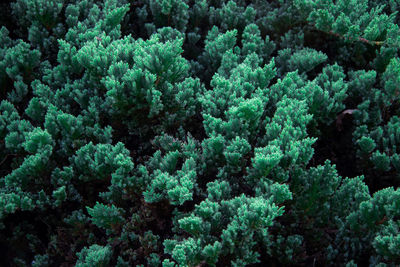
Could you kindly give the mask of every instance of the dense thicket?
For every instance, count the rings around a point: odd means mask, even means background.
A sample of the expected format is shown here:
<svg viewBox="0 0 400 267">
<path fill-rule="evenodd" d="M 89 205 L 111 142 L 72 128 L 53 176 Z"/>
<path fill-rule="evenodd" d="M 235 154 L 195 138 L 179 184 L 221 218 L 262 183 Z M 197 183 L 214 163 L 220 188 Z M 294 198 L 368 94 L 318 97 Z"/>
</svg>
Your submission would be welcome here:
<svg viewBox="0 0 400 267">
<path fill-rule="evenodd" d="M 0 5 L 0 234 L 1 266 L 8 266 L 325 266 L 395 266 L 400 264 L 400 152 L 400 57 L 399 0 L 281 0 L 277 1 L 207 0 L 17 0 Z"/>
</svg>

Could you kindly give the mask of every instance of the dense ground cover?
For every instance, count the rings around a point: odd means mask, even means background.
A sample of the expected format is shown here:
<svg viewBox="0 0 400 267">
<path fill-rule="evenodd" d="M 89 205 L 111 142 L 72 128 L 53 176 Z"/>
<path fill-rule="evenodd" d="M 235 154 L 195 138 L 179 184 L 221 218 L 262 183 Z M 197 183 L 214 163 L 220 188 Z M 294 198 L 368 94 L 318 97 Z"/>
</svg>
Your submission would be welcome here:
<svg viewBox="0 0 400 267">
<path fill-rule="evenodd" d="M 399 0 L 351 0 L 208 1 L 175 0 L 17 0 L 0 4 L 0 221 L 0 266 L 326 266 L 395 266 L 400 264 L 400 129 L 400 59 Z"/>
</svg>

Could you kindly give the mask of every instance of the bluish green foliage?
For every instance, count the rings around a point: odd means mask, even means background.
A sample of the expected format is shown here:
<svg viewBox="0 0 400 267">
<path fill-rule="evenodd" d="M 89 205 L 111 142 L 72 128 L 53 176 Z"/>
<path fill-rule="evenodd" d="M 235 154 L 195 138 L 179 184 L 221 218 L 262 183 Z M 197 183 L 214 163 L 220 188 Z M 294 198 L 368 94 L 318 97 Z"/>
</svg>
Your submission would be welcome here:
<svg viewBox="0 0 400 267">
<path fill-rule="evenodd" d="M 191 138 L 188 137 L 187 142 L 183 143 L 182 141 L 177 140 L 170 136 L 165 135 L 156 139 L 157 142 L 165 152 L 163 156 L 161 150 L 156 151 L 151 159 L 147 162 L 148 169 L 143 171 L 144 179 L 148 185 L 143 194 L 145 201 L 150 203 L 157 202 L 167 199 L 172 205 L 181 205 L 185 202 L 193 199 L 193 193 L 197 178 L 196 167 L 197 152 L 195 141 Z M 152 173 L 148 172 L 152 169 Z"/>
<path fill-rule="evenodd" d="M 336 0 L 284 0 L 274 1 L 214 0 L 210 1 L 166 0 L 121 1 L 113 0 L 15 0 L 11 3 L 0 3 L 0 59 L 0 245 L 3 250 L 0 266 L 230 266 L 266 265 L 277 266 L 396 266 L 400 264 L 400 192 L 397 188 L 400 183 L 400 58 L 399 1 Z"/>
<path fill-rule="evenodd" d="M 111 255 L 111 251 L 110 247 L 104 247 L 97 244 L 93 245 L 88 248 L 84 248 L 77 254 L 78 258 L 78 260 L 76 266 L 82 267 L 97 266 L 101 267 L 110 265 L 109 264 Z"/>
<path fill-rule="evenodd" d="M 354 133 L 354 137 L 358 150 L 357 156 L 362 160 L 363 164 L 371 164 L 374 169 L 381 173 L 391 173 L 398 178 L 399 163 L 398 156 L 399 151 L 397 147 L 400 141 L 399 136 L 399 129 L 400 123 L 398 115 L 400 115 L 397 110 L 398 105 L 400 74 L 399 70 L 400 62 L 397 57 L 390 61 L 380 79 L 382 85 L 381 89 L 375 88 L 371 88 L 371 94 L 364 98 L 364 101 L 360 104 L 355 112 L 355 116 L 358 126 Z"/>
<path fill-rule="evenodd" d="M 308 5 L 312 8 L 309 14 L 308 21 L 312 22 L 317 29 L 327 32 L 331 32 L 341 36 L 350 41 L 357 39 L 364 42 L 377 41 L 386 42 L 398 46 L 400 42 L 396 36 L 400 28 L 394 23 L 396 12 L 387 14 L 382 11 L 386 3 L 371 5 L 368 0 L 352 1 L 341 0 L 339 1 L 331 1 L 317 0 L 315 1 L 294 1 L 301 5 Z"/>
<path fill-rule="evenodd" d="M 113 205 L 110 206 L 106 206 L 97 202 L 95 206 L 92 208 L 87 207 L 87 210 L 90 216 L 93 223 L 94 224 L 99 227 L 108 230 L 110 230 L 114 228 L 117 228 L 122 221 L 123 223 L 123 218 L 121 215 L 121 210 L 117 208 Z"/>
<path fill-rule="evenodd" d="M 208 198 L 200 203 L 195 209 L 193 213 L 187 217 L 182 218 L 178 222 L 181 229 L 193 236 L 187 239 L 181 241 L 171 240 L 165 240 L 166 252 L 171 254 L 173 259 L 181 266 L 194 266 L 202 262 L 213 266 L 218 262 L 218 258 L 222 256 L 229 259 L 232 265 L 243 266 L 247 264 L 255 263 L 259 262 L 259 252 L 248 253 L 264 237 L 268 234 L 268 227 L 272 225 L 275 217 L 282 215 L 283 210 L 272 204 L 270 200 L 260 197 L 253 198 L 243 195 L 233 198 L 227 195 L 228 200 L 213 197 L 214 190 L 218 190 L 215 184 L 211 184 L 209 188 Z"/>
</svg>

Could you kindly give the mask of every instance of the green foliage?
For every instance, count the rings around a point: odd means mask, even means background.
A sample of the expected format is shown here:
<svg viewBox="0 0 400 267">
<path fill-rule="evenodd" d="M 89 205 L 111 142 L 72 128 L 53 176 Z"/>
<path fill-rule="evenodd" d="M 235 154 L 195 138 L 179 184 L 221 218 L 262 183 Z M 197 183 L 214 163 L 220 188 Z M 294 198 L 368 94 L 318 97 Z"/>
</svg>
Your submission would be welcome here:
<svg viewBox="0 0 400 267">
<path fill-rule="evenodd" d="M 31 45 L 21 40 L 13 42 L 7 37 L 8 31 L 3 26 L 1 34 L 6 46 L 2 49 L 0 65 L 3 66 L 0 76 L 0 82 L 7 93 L 8 90 L 7 99 L 14 103 L 19 103 L 27 96 L 29 89 L 28 87 L 30 83 L 36 75 L 35 74 L 40 64 L 41 53 L 35 49 L 31 49 Z M 4 88 L 9 86 L 10 82 L 12 84 L 12 88 Z"/>
<path fill-rule="evenodd" d="M 314 24 L 317 29 L 327 32 L 332 32 L 342 36 L 346 39 L 351 40 L 362 38 L 361 40 L 372 41 L 386 41 L 398 45 L 398 39 L 393 40 L 394 33 L 399 31 L 398 26 L 393 22 L 397 13 L 384 14 L 383 11 L 384 5 L 370 6 L 367 0 L 355 1 L 328 1 L 318 0 L 316 1 L 296 1 L 299 2 L 310 3 L 311 11 L 309 14 L 308 20 Z"/>
<path fill-rule="evenodd" d="M 345 256 L 343 260 L 348 260 L 352 258 L 358 259 L 361 251 L 365 252 L 376 253 L 377 260 L 389 260 L 393 263 L 398 263 L 399 249 L 395 247 L 398 231 L 398 220 L 399 190 L 395 190 L 391 187 L 377 192 L 371 197 L 360 203 L 359 208 L 349 214 L 343 224 L 340 225 L 335 244 L 342 243 L 334 252 L 333 255 L 340 253 Z"/>
<path fill-rule="evenodd" d="M 217 70 L 220 65 L 223 58 L 224 52 L 228 51 L 234 47 L 236 43 L 237 30 L 226 31 L 225 33 L 221 34 L 218 27 L 214 26 L 208 33 L 205 40 L 205 44 L 204 51 L 200 57 L 199 60 L 204 62 L 204 64 L 211 64 L 208 66 L 208 74 L 211 75 Z"/>
<path fill-rule="evenodd" d="M 150 203 L 157 202 L 167 199 L 172 205 L 181 205 L 185 202 L 193 199 L 193 193 L 196 182 L 197 175 L 196 170 L 196 143 L 189 136 L 186 143 L 175 140 L 169 136 L 164 135 L 157 140 L 162 148 L 166 150 L 164 156 L 162 156 L 161 150 L 158 150 L 148 162 L 149 169 L 153 171 L 151 174 L 148 169 L 144 171 L 145 179 L 148 183 L 147 189 L 143 193 L 145 201 Z M 175 142 L 172 144 L 167 141 Z"/>
<path fill-rule="evenodd" d="M 298 70 L 300 74 L 301 73 L 310 71 L 318 65 L 322 63 L 327 60 L 327 56 L 324 54 L 320 52 L 310 49 L 304 48 L 306 49 L 303 49 L 293 53 L 290 57 L 286 63 L 287 65 L 288 63 L 288 70 L 286 71 L 291 71 Z"/>
<path fill-rule="evenodd" d="M 371 162 L 374 169 L 382 173 L 387 173 L 398 168 L 398 163 L 397 159 L 400 152 L 397 148 L 400 141 L 398 131 L 400 123 L 399 118 L 399 114 L 397 110 L 398 106 L 398 85 L 400 81 L 399 69 L 400 65 L 398 58 L 393 58 L 388 65 L 384 73 L 382 73 L 381 79 L 382 89 L 371 88 L 372 93 L 360 104 L 355 112 L 355 116 L 357 120 L 358 127 L 354 133 L 354 138 L 358 146 L 358 152 L 357 156 L 362 160 L 364 165 Z"/>
<path fill-rule="evenodd" d="M 119 143 L 114 146 L 107 144 L 99 144 L 95 146 L 91 142 L 80 148 L 70 160 L 73 164 L 76 171 L 81 174 L 78 178 L 84 181 L 89 181 L 95 179 L 103 180 L 112 177 L 115 179 L 117 175 L 127 175 L 133 168 L 133 164 L 129 156 L 129 152 L 122 143 Z M 122 188 L 128 185 L 126 184 L 121 184 Z"/>
<path fill-rule="evenodd" d="M 103 204 L 97 202 L 95 206 L 92 208 L 87 207 L 87 210 L 90 216 L 93 223 L 94 224 L 99 227 L 108 230 L 110 230 L 115 227 L 124 220 L 121 214 L 122 211 L 113 205 L 109 206 L 107 206 Z"/>
<path fill-rule="evenodd" d="M 245 266 L 249 265 L 298 266 L 399 266 L 400 170 L 400 76 L 399 1 L 336 0 L 223 1 L 151 0 L 136 1 L 98 0 L 16 0 L 0 4 L 0 226 L 1 266 Z"/>
<path fill-rule="evenodd" d="M 95 266 L 103 267 L 104 266 L 108 266 L 112 252 L 111 248 L 107 246 L 101 246 L 96 244 L 86 248 L 86 247 L 82 249 L 78 254 L 77 252 L 78 260 L 76 266 L 82 267 Z"/>
<path fill-rule="evenodd" d="M 200 203 L 195 209 L 193 213 L 187 217 L 182 218 L 178 222 L 181 229 L 193 236 L 187 239 L 181 241 L 169 240 L 164 240 L 165 249 L 179 265 L 194 266 L 202 262 L 215 266 L 219 257 L 228 257 L 232 265 L 238 265 L 242 266 L 259 262 L 259 253 L 249 253 L 256 244 L 259 238 L 268 234 L 268 228 L 273 224 L 273 220 L 282 214 L 283 210 L 271 203 L 271 201 L 262 197 L 252 198 L 243 195 L 227 200 L 223 200 L 219 203 L 209 199 L 212 195 L 212 185 L 210 185 L 208 198 Z"/>
<path fill-rule="evenodd" d="M 210 20 L 210 24 L 220 24 L 222 28 L 226 30 L 235 28 L 241 30 L 247 25 L 254 21 L 256 13 L 256 11 L 253 7 L 249 6 L 245 8 L 243 6 L 239 5 L 235 1 L 229 0 L 231 1 L 221 1 L 223 6 L 216 8 L 211 6 L 209 12 Z"/>
<path fill-rule="evenodd" d="M 185 32 L 188 23 L 189 17 L 188 11 L 189 7 L 187 3 L 189 1 L 167 0 L 146 0 L 145 2 L 148 6 L 151 12 L 153 19 L 153 26 L 159 27 L 168 26 L 172 26 L 180 31 Z M 146 26 L 150 28 L 147 24 Z"/>
</svg>

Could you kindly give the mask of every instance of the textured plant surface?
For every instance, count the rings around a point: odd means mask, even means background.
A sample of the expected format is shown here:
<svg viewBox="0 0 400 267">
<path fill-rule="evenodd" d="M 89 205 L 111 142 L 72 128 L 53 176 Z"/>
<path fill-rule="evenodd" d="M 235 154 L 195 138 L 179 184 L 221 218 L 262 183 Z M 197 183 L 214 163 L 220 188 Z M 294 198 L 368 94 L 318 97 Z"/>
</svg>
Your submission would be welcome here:
<svg viewBox="0 0 400 267">
<path fill-rule="evenodd" d="M 400 155 L 400 29 L 399 0 L 256 0 L 252 1 L 238 0 L 16 0 L 0 4 L 0 230 L 1 266 L 191 266 L 400 266 Z"/>
</svg>

